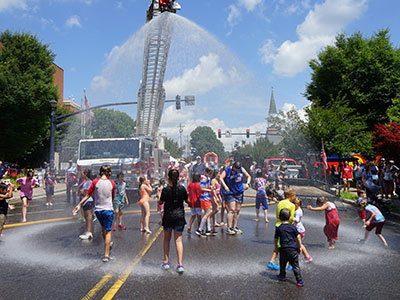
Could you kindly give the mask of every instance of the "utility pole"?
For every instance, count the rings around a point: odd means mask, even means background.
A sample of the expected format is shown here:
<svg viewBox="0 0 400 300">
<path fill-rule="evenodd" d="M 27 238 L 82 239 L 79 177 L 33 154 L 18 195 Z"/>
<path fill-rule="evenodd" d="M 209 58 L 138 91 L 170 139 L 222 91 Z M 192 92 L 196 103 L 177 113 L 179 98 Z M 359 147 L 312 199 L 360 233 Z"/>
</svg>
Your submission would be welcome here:
<svg viewBox="0 0 400 300">
<path fill-rule="evenodd" d="M 181 122 L 178 127 L 177 125 L 178 129 L 179 127 L 180 141 L 180 148 L 182 148 L 183 144 L 182 136 L 183 132 L 183 127 L 185 127 L 184 124 L 183 126 Z"/>
</svg>

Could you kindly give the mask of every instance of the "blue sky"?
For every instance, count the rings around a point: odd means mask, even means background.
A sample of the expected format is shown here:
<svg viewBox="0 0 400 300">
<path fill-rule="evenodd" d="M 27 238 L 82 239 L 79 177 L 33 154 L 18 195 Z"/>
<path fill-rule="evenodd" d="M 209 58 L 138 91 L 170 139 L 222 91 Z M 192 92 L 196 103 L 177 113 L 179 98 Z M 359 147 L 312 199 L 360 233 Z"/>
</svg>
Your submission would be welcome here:
<svg viewBox="0 0 400 300">
<path fill-rule="evenodd" d="M 177 140 L 179 122 L 184 125 L 184 136 L 188 135 L 198 125 L 244 132 L 247 127 L 254 131 L 265 131 L 265 122 L 272 85 L 279 110 L 286 110 L 293 104 L 299 110 L 309 103 L 302 95 L 310 78 L 308 63 L 324 47 L 332 42 L 339 31 L 349 34 L 359 31 L 368 36 L 383 28 L 390 28 L 393 45 L 400 46 L 399 16 L 400 1 L 391 0 L 179 0 L 182 8 L 178 13 L 165 80 L 167 98 L 173 98 L 176 94 L 187 95 L 196 95 L 196 106 L 176 111 L 173 106 L 166 106 L 160 131 Z M 145 14 L 150 0 L 0 0 L 0 30 L 24 31 L 33 33 L 56 54 L 56 63 L 64 69 L 64 98 L 73 97 L 79 103 L 85 87 L 92 105 L 111 102 L 136 99 L 142 66 L 143 47 L 142 43 Z M 136 118 L 136 107 L 119 108 Z M 228 151 L 234 139 L 223 139 L 224 144 Z"/>
</svg>

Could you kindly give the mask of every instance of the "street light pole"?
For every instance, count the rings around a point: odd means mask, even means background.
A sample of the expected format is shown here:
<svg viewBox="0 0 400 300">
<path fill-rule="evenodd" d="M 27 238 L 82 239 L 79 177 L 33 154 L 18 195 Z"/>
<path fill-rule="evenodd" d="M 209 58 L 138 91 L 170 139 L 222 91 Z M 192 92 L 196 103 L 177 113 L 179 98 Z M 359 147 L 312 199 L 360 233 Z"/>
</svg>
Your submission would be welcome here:
<svg viewBox="0 0 400 300">
<path fill-rule="evenodd" d="M 55 140 L 56 120 L 56 110 L 57 102 L 54 98 L 50 101 L 51 105 L 51 119 L 50 138 L 50 156 L 49 160 L 50 168 L 51 170 L 55 170 L 55 162 L 54 164 L 55 156 Z"/>
</svg>

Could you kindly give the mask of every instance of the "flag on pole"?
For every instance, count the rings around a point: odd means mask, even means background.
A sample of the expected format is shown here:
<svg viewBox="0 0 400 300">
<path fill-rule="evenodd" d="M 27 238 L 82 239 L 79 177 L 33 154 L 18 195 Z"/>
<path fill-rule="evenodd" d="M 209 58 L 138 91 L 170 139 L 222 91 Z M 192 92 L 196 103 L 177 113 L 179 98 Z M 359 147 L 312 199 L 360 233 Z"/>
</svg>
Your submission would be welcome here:
<svg viewBox="0 0 400 300">
<path fill-rule="evenodd" d="M 328 169 L 328 165 L 326 153 L 324 148 L 324 144 L 322 139 L 321 141 L 322 143 L 321 156 L 323 163 L 324 168 L 327 169 Z"/>
</svg>

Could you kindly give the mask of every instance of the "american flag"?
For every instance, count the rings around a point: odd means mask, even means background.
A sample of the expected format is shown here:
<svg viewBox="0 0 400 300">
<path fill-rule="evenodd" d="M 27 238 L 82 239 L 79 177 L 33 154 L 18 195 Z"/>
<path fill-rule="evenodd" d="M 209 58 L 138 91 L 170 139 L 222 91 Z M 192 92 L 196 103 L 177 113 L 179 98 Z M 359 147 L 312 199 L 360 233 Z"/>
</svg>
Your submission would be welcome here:
<svg viewBox="0 0 400 300">
<path fill-rule="evenodd" d="M 326 153 L 324 148 L 324 144 L 322 139 L 321 141 L 322 143 L 321 156 L 323 163 L 324 168 L 327 169 L 328 169 L 328 165 Z"/>
</svg>

